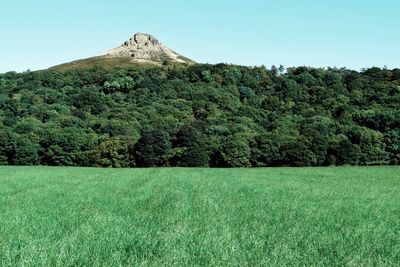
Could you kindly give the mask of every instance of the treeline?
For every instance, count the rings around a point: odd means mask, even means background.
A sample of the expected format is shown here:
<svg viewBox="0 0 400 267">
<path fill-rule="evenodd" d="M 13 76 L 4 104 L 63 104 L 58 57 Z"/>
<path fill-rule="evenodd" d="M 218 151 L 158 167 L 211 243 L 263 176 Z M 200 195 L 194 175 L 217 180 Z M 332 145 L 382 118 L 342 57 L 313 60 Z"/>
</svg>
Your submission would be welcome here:
<svg viewBox="0 0 400 267">
<path fill-rule="evenodd" d="M 400 159 L 400 69 L 392 70 L 373 68 L 358 72 L 345 69 L 319 69 L 303 67 L 284 70 L 275 68 L 268 70 L 264 67 L 247 67 L 219 64 L 218 65 L 168 66 L 145 68 L 134 67 L 128 68 L 59 71 L 47 71 L 0 74 L 0 164 L 19 165 L 103 166 L 110 167 L 189 166 L 234 167 L 257 166 L 288 166 L 371 165 L 398 164 Z"/>
</svg>

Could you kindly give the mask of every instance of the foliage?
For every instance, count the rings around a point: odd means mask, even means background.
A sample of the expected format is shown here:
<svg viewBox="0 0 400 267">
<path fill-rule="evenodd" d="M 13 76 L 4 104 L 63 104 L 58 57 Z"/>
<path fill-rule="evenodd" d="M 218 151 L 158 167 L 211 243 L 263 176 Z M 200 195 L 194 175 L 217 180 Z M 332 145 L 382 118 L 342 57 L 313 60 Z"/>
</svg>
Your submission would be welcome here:
<svg viewBox="0 0 400 267">
<path fill-rule="evenodd" d="M 206 166 L 223 167 L 278 166 L 369 165 L 398 164 L 400 160 L 400 77 L 398 69 L 391 70 L 375 68 L 367 69 L 360 72 L 344 69 L 318 69 L 305 67 L 287 68 L 246 67 L 222 64 L 185 66 L 167 65 L 158 67 L 130 66 L 119 68 L 103 68 L 58 70 L 18 73 L 12 72 L 0 74 L 0 164 L 127 167 L 172 166 Z"/>
</svg>

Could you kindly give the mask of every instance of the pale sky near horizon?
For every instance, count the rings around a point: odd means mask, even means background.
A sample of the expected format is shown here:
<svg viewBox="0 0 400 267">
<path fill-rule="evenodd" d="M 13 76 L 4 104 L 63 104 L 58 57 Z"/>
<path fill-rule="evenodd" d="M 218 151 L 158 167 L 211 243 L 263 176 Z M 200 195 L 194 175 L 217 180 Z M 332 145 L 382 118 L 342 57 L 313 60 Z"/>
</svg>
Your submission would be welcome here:
<svg viewBox="0 0 400 267">
<path fill-rule="evenodd" d="M 165 45 L 179 53 L 201 63 L 229 63 L 245 65 L 270 65 L 326 67 L 345 67 L 357 70 L 374 66 L 393 68 L 400 68 L 400 0 L 253 0 L 168 0 L 137 1 L 121 0 L 1 0 L 0 11 L 0 73 L 11 71 L 37 70 L 78 59 L 94 56 L 110 48 L 116 47 L 137 32 L 145 32 L 154 35 Z"/>
</svg>

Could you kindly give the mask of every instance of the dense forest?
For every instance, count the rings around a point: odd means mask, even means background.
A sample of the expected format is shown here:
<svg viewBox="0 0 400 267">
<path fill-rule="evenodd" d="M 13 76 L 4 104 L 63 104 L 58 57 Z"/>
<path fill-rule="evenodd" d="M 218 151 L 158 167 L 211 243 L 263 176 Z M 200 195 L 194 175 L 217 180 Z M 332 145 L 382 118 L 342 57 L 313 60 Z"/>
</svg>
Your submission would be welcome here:
<svg viewBox="0 0 400 267">
<path fill-rule="evenodd" d="M 372 165 L 398 164 L 400 159 L 400 69 L 369 68 L 359 72 L 345 69 L 320 69 L 304 67 L 285 69 L 281 68 L 249 67 L 222 64 L 214 65 L 197 64 L 190 66 L 168 65 L 157 67 L 139 67 L 61 71 L 51 70 L 19 73 L 11 72 L 0 75 L 0 165 L 52 165 L 75 166 L 132 167 L 167 166 L 209 166 L 214 167 L 283 166 Z"/>
</svg>

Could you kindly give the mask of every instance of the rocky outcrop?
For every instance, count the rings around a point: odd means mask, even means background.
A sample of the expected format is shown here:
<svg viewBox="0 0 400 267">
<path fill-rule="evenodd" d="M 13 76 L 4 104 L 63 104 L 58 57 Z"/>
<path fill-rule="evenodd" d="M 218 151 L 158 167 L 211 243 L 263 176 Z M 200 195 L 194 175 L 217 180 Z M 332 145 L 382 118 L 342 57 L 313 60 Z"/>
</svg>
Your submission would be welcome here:
<svg viewBox="0 0 400 267">
<path fill-rule="evenodd" d="M 138 62 L 145 62 L 162 63 L 166 61 L 178 63 L 194 63 L 194 61 L 182 56 L 170 49 L 164 46 L 153 36 L 149 34 L 141 33 L 137 33 L 126 42 L 125 42 L 120 46 L 109 50 L 99 56 L 114 57 L 129 57 Z"/>
</svg>

